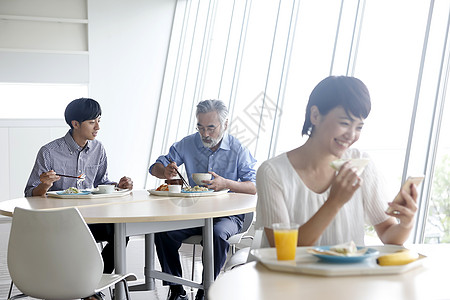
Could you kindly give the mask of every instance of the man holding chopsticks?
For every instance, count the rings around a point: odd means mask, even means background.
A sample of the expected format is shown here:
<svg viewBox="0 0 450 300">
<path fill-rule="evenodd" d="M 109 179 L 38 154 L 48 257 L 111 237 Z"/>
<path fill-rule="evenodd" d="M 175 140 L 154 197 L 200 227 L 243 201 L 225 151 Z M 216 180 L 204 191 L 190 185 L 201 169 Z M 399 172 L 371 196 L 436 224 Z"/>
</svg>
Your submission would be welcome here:
<svg viewBox="0 0 450 300">
<path fill-rule="evenodd" d="M 108 179 L 107 168 L 107 159 L 105 150 L 101 142 L 95 139 L 100 129 L 101 108 L 98 102 L 92 99 L 86 98 L 80 98 L 69 103 L 65 111 L 65 119 L 70 128 L 66 135 L 43 146 L 38 152 L 35 163 L 25 189 L 25 196 L 39 196 L 44 195 L 48 191 L 64 190 L 70 187 L 75 187 L 79 189 L 83 189 L 96 187 L 100 184 L 116 184 Z M 122 177 L 118 183 L 118 187 L 123 188 L 132 188 L 133 184 L 130 178 L 126 177 Z"/>
<path fill-rule="evenodd" d="M 69 103 L 65 110 L 65 119 L 70 128 L 66 135 L 43 146 L 39 151 L 25 189 L 25 197 L 45 195 L 47 191 L 65 190 L 71 187 L 79 189 L 86 189 L 96 187 L 101 184 L 115 184 L 120 188 L 133 189 L 133 182 L 129 177 L 123 176 L 118 183 L 113 182 L 108 179 L 107 168 L 107 159 L 105 150 L 101 142 L 95 139 L 100 128 L 101 108 L 98 102 L 89 98 L 80 98 Z M 102 252 L 104 263 L 104 273 L 111 273 L 114 269 L 114 255 L 113 251 L 114 231 L 114 224 L 91 224 L 90 229 L 97 241 L 107 241 L 108 243 Z"/>
<path fill-rule="evenodd" d="M 188 136 L 172 145 L 167 155 L 160 156 L 154 164 L 150 167 L 149 172 L 158 178 L 167 179 L 177 176 L 178 165 L 184 164 L 190 185 L 194 185 L 192 173 L 209 173 L 213 176 L 212 180 L 203 181 L 209 189 L 217 191 L 227 189 L 233 192 L 256 194 L 255 180 L 256 172 L 254 168 L 256 161 L 247 148 L 240 143 L 237 139 L 226 132 L 228 124 L 228 109 L 221 100 L 206 100 L 200 102 L 197 106 L 196 114 L 197 118 L 197 133 Z M 193 235 L 202 235 L 202 227 L 159 233 L 155 235 L 156 248 L 163 272 L 182 277 L 182 272 L 178 252 L 183 240 Z M 238 215 L 218 218 L 214 218 L 213 231 L 214 255 L 214 278 L 216 278 L 225 262 L 229 246 L 227 239 L 241 230 L 243 222 L 243 215 Z M 169 282 L 163 282 L 170 285 L 169 300 L 188 299 L 185 291 L 182 286 Z M 200 300 L 204 299 L 204 291 L 199 289 L 195 299 Z"/>
</svg>

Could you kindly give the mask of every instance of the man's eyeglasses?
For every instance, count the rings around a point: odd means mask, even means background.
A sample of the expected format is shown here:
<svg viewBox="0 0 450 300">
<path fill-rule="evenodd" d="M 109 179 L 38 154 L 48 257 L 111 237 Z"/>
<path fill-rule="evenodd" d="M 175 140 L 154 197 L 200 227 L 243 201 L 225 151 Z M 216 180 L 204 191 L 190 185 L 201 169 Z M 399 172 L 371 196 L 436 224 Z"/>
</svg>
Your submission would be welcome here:
<svg viewBox="0 0 450 300">
<path fill-rule="evenodd" d="M 203 133 L 206 131 L 209 134 L 211 134 L 215 132 L 215 130 L 220 126 L 207 126 L 206 128 L 202 126 L 197 126 L 196 129 L 198 132 Z"/>
</svg>

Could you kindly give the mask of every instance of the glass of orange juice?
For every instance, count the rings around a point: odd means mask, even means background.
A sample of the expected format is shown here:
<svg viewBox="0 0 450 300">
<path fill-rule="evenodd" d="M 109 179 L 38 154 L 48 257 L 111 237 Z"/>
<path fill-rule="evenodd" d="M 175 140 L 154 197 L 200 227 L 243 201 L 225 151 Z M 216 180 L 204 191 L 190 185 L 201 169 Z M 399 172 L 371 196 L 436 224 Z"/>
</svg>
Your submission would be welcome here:
<svg viewBox="0 0 450 300">
<path fill-rule="evenodd" d="M 277 257 L 278 260 L 294 260 L 297 246 L 298 235 L 298 231 L 299 225 L 294 223 L 274 223 L 272 227 L 274 235 Z"/>
</svg>

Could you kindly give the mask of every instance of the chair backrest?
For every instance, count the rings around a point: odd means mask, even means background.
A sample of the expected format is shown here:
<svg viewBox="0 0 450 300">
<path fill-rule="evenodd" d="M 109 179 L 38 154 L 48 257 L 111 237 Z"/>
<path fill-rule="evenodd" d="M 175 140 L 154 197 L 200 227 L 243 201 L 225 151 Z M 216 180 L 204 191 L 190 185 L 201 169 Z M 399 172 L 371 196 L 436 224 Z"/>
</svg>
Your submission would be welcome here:
<svg viewBox="0 0 450 300">
<path fill-rule="evenodd" d="M 240 232 L 242 233 L 246 233 L 249 229 L 253 221 L 254 216 L 254 212 L 249 212 L 244 215 L 244 219 L 242 228 Z"/>
<path fill-rule="evenodd" d="M 244 216 L 243 224 L 241 229 L 240 232 L 230 237 L 229 236 L 228 242 L 231 244 L 236 244 L 240 243 L 243 236 L 248 232 L 251 225 L 253 221 L 254 216 L 254 212 L 249 212 L 248 214 L 247 212 Z"/>
<path fill-rule="evenodd" d="M 12 280 L 21 292 L 34 298 L 47 299 L 73 299 L 87 297 L 92 295 L 102 276 L 103 268 L 103 261 L 94 239 L 89 229 L 78 210 L 74 208 L 68 208 L 53 210 L 31 210 L 19 208 L 15 208 L 12 223 L 8 247 L 7 260 L 9 272 Z"/>
<path fill-rule="evenodd" d="M 251 253 L 252 250 L 262 248 L 263 242 L 264 244 L 264 239 L 266 239 L 264 231 L 264 229 L 256 229 L 254 233 L 254 237 L 250 248 L 249 251 L 247 259 L 247 262 L 257 261 L 258 259 L 254 256 Z"/>
</svg>

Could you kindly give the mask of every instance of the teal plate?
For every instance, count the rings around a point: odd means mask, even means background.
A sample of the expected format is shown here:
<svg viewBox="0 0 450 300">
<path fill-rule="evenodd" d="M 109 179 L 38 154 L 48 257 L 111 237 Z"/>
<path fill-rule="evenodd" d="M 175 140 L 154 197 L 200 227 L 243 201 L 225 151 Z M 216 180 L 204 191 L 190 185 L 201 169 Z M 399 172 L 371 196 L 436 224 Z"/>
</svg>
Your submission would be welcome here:
<svg viewBox="0 0 450 300">
<path fill-rule="evenodd" d="M 319 258 L 323 261 L 325 262 L 336 263 L 356 263 L 361 262 L 369 258 L 378 256 L 379 252 L 378 250 L 369 247 L 364 255 L 356 256 L 337 256 L 322 254 L 311 254 Z M 324 246 L 320 247 L 316 247 L 313 249 L 322 250 L 330 250 L 330 246 Z M 356 247 L 359 249 L 365 248 L 363 247 Z"/>
<path fill-rule="evenodd" d="M 63 191 L 59 191 L 61 192 L 55 192 L 59 195 L 87 195 L 92 193 L 89 191 L 82 191 L 79 193 L 66 193 Z"/>
<path fill-rule="evenodd" d="M 181 193 L 211 193 L 215 191 L 213 189 L 209 189 L 206 191 L 186 191 L 182 190 Z"/>
</svg>

